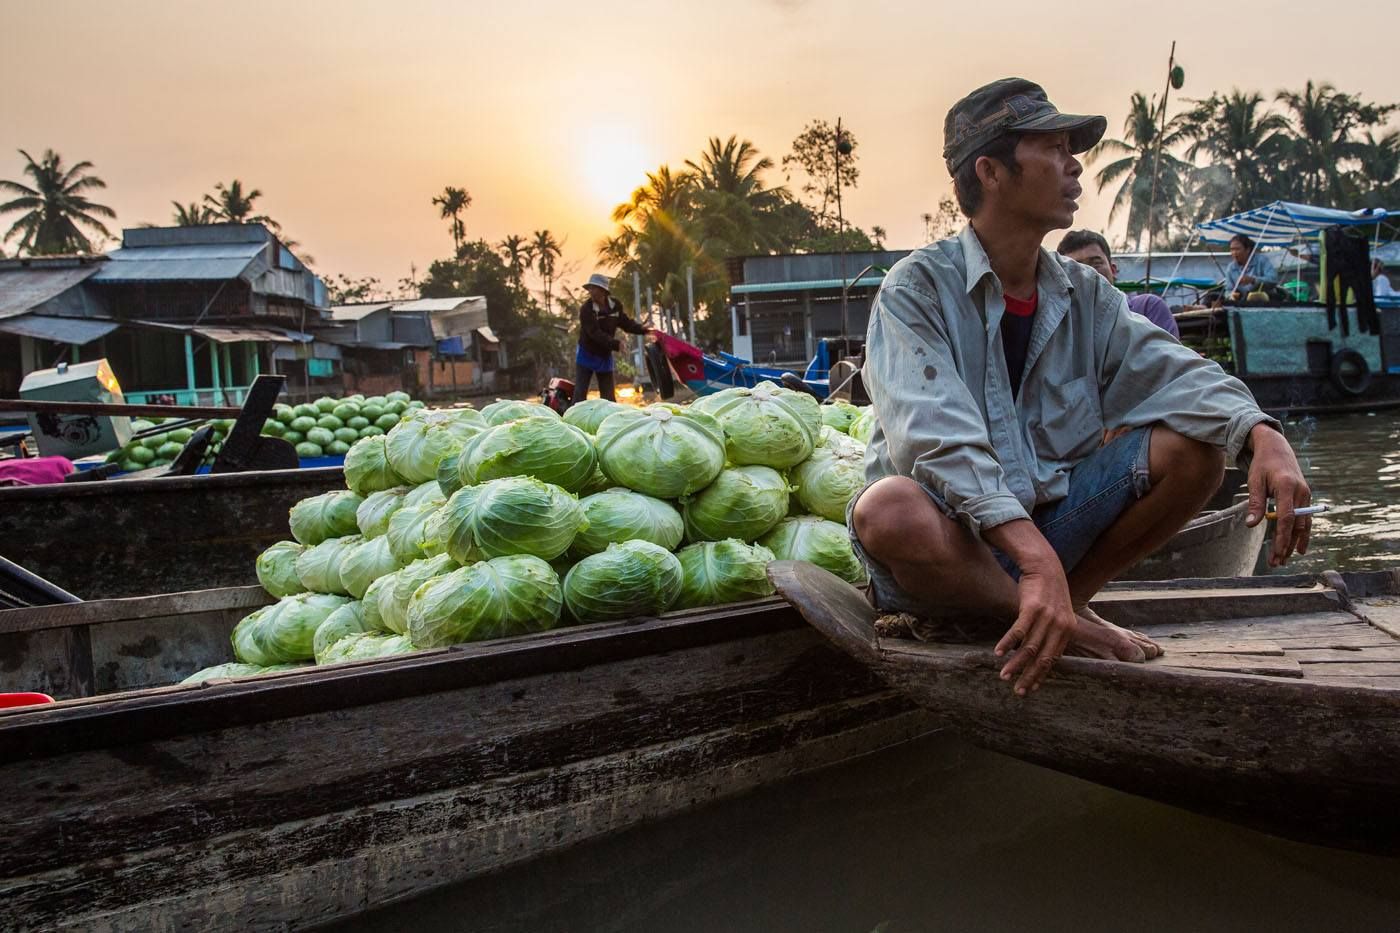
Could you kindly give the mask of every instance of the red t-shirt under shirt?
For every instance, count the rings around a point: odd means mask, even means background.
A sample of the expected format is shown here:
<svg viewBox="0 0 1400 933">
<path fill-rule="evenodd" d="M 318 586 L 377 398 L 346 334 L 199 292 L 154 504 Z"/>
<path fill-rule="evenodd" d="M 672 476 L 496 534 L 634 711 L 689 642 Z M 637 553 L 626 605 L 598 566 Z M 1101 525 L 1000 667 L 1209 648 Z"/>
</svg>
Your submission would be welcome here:
<svg viewBox="0 0 1400 933">
<path fill-rule="evenodd" d="M 1006 363 L 1014 398 L 1018 396 L 1029 345 L 1034 318 L 1038 305 L 1038 291 L 1028 299 L 1019 299 L 1008 295 L 1004 296 L 1006 313 L 1002 317 L 1000 326 Z"/>
</svg>

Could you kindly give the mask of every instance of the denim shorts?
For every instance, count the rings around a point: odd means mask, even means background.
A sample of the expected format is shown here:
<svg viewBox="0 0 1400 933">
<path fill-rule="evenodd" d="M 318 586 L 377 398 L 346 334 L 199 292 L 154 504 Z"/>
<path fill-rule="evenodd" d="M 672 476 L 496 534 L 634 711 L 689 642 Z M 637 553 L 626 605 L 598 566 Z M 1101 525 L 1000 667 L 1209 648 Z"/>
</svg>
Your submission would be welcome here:
<svg viewBox="0 0 1400 933">
<path fill-rule="evenodd" d="M 1117 438 L 1076 465 L 1071 471 L 1068 496 L 1036 508 L 1030 517 L 1060 559 L 1066 572 L 1070 571 L 1125 510 L 1150 489 L 1149 459 L 1151 427 L 1135 429 Z M 931 606 L 901 589 L 890 570 L 864 552 L 854 530 L 853 510 L 864 489 L 849 501 L 846 518 L 852 547 L 870 574 L 870 598 L 877 608 L 892 612 L 905 612 L 924 618 L 948 613 L 943 607 Z M 1019 579 L 1020 570 L 1011 558 L 992 546 L 993 556 L 1013 579 Z M 956 520 L 955 513 L 934 490 L 921 486 L 942 513 Z"/>
</svg>

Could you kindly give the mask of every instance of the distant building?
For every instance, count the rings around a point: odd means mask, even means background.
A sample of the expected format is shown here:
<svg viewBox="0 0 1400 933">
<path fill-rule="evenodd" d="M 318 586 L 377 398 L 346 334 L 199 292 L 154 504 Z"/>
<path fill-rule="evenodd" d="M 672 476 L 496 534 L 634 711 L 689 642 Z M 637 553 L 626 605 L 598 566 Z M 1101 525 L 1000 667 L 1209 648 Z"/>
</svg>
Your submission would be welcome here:
<svg viewBox="0 0 1400 933">
<path fill-rule="evenodd" d="M 346 390 L 369 395 L 404 388 L 423 397 L 489 392 L 505 386 L 496 382 L 507 362 L 504 349 L 488 323 L 486 298 L 477 296 L 364 303 L 331 307 L 331 325 L 318 330 L 316 339 L 334 344 L 340 350 Z"/>
<path fill-rule="evenodd" d="M 170 400 L 185 403 L 240 403 L 247 386 L 259 372 L 285 372 L 294 387 L 310 390 L 327 364 L 339 358 L 339 347 L 315 340 L 313 328 L 329 315 L 324 284 L 261 224 L 217 224 L 191 227 L 126 229 L 121 247 L 102 257 L 63 257 L 0 260 L 0 392 L 14 389 L 25 373 L 66 360 L 79 361 L 107 357 L 128 401 Z"/>
<path fill-rule="evenodd" d="M 842 292 L 847 283 L 845 335 L 864 339 L 871 303 L 886 270 L 911 251 L 888 251 L 755 256 L 729 260 L 733 354 L 758 363 L 796 366 L 814 358 L 819 339 L 843 335 Z"/>
</svg>

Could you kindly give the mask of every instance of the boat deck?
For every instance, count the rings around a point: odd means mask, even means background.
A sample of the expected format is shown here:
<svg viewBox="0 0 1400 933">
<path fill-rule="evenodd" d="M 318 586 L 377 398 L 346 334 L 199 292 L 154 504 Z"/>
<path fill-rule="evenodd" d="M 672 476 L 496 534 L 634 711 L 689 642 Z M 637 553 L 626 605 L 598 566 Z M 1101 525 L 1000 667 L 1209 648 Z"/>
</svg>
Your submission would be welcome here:
<svg viewBox="0 0 1400 933">
<path fill-rule="evenodd" d="M 1266 614 L 1202 624 L 1189 621 L 1159 622 L 1134 626 L 1163 645 L 1167 653 L 1148 663 L 1153 667 L 1234 673 L 1304 680 L 1309 683 L 1374 687 L 1400 688 L 1400 597 L 1380 595 L 1352 599 L 1350 611 L 1340 605 L 1320 606 L 1314 611 Z M 1305 590 L 1278 588 L 1279 596 L 1303 599 L 1325 595 L 1328 591 L 1322 586 Z M 1112 619 L 1114 599 L 1099 604 Z M 1261 599 L 1276 590 L 1262 588 L 1251 595 Z"/>
</svg>

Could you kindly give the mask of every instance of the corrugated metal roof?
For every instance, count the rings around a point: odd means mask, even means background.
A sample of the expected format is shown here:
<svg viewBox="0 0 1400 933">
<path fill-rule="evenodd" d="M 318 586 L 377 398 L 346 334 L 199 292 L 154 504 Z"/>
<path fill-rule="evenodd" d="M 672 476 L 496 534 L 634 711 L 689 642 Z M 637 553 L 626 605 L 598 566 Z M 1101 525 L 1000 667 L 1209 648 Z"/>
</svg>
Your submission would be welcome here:
<svg viewBox="0 0 1400 933">
<path fill-rule="evenodd" d="M 313 341 L 313 336 L 302 332 L 273 327 L 218 324 L 198 324 L 194 325 L 140 320 L 132 320 L 131 325 L 144 328 L 195 334 L 220 343 L 255 342 L 288 343 L 305 343 Z"/>
<path fill-rule="evenodd" d="M 120 322 L 86 318 L 75 318 L 40 315 L 23 315 L 0 320 L 0 331 L 34 338 L 75 345 L 83 345 L 102 337 L 119 327 Z"/>
<path fill-rule="evenodd" d="M 76 266 L 49 268 L 0 268 L 0 319 L 24 314 L 94 275 L 102 267 L 102 262 Z"/>
<path fill-rule="evenodd" d="M 479 303 L 484 310 L 486 299 L 481 296 L 463 296 L 457 297 L 430 299 L 420 299 L 393 303 L 393 310 L 397 312 L 446 312 L 460 309 L 467 310 L 474 308 L 474 303 Z"/>
<path fill-rule="evenodd" d="M 108 253 L 108 261 L 94 278 L 94 282 L 185 281 L 204 280 L 222 280 L 238 278 L 266 247 L 265 243 L 234 242 L 230 243 L 198 244 L 122 248 Z"/>
<path fill-rule="evenodd" d="M 394 302 L 378 302 L 378 303 L 343 305 L 332 306 L 330 310 L 332 319 L 336 321 L 359 321 L 377 312 L 385 310 L 394 306 Z"/>
<path fill-rule="evenodd" d="M 476 332 L 486 342 L 495 344 L 499 344 L 499 341 L 489 325 L 476 328 Z"/>
<path fill-rule="evenodd" d="M 813 290 L 840 290 L 847 283 L 842 279 L 823 279 L 816 280 L 750 283 L 732 286 L 730 291 L 735 294 L 745 294 L 804 291 Z M 877 286 L 883 281 L 883 274 L 866 276 L 851 282 L 851 287 Z"/>
</svg>

